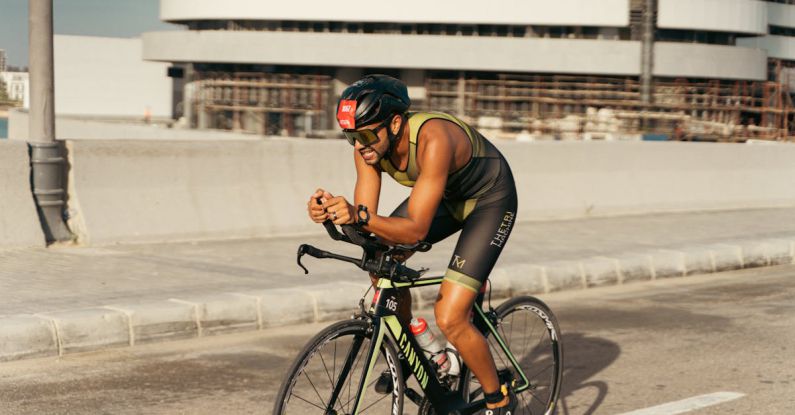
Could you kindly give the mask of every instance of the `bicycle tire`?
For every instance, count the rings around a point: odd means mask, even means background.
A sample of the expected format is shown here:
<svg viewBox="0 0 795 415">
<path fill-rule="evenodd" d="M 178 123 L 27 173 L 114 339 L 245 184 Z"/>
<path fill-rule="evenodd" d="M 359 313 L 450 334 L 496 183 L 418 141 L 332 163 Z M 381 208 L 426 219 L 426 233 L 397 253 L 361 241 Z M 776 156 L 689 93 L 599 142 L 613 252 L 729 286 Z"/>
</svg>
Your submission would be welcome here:
<svg viewBox="0 0 795 415">
<path fill-rule="evenodd" d="M 360 383 L 362 371 L 367 367 L 364 361 L 372 339 L 372 334 L 366 321 L 358 320 L 349 320 L 339 322 L 325 328 L 311 339 L 299 354 L 289 369 L 277 395 L 273 415 L 338 414 L 352 414 L 356 392 Z M 371 414 L 402 413 L 405 386 L 394 345 L 390 337 L 386 335 L 381 347 L 381 352 L 373 368 L 359 414 Z M 384 370 L 391 371 L 394 388 L 390 394 L 380 395 L 374 391 L 373 385 Z M 337 398 L 329 411 L 329 404 L 324 400 L 324 396 L 330 398 L 339 384 Z M 342 372 L 347 372 L 347 376 L 342 378 Z M 348 370 L 342 370 L 347 366 Z"/>
<path fill-rule="evenodd" d="M 496 308 L 497 322 L 497 330 L 506 343 L 528 379 L 529 387 L 517 393 L 519 403 L 515 414 L 551 415 L 555 413 L 560 392 L 563 372 L 563 348 L 560 329 L 556 318 L 547 305 L 539 299 L 529 296 L 521 296 L 510 299 Z M 516 388 L 522 388 L 525 382 L 519 377 L 510 361 L 493 336 L 486 336 L 498 371 L 516 380 Z M 460 374 L 459 387 L 465 399 L 472 401 L 483 397 L 477 381 L 464 363 Z"/>
</svg>

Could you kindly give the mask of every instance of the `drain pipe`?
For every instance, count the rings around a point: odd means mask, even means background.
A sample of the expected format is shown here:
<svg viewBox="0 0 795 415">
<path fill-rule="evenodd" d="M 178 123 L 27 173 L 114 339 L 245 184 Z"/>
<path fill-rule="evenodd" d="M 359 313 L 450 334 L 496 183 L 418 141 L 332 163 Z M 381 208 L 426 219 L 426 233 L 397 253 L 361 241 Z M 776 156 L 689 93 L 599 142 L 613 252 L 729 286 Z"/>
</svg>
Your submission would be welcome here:
<svg viewBox="0 0 795 415">
<path fill-rule="evenodd" d="M 31 164 L 31 185 L 40 221 L 48 243 L 73 240 L 74 239 L 64 220 L 65 194 L 64 178 L 66 165 L 64 144 L 55 140 L 54 93 L 53 26 L 53 0 L 29 0 L 29 55 L 30 89 L 29 132 L 28 142 Z"/>
</svg>

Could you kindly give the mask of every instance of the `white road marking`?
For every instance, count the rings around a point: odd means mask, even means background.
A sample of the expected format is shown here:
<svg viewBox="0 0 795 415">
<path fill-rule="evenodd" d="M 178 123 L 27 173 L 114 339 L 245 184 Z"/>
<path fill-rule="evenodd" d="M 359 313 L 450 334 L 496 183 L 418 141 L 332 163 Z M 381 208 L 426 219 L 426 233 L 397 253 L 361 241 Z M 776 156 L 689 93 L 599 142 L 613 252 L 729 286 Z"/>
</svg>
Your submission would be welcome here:
<svg viewBox="0 0 795 415">
<path fill-rule="evenodd" d="M 745 394 L 734 392 L 717 392 L 715 393 L 702 395 L 689 398 L 652 407 L 646 408 L 624 413 L 619 415 L 674 415 L 679 414 L 737 399 L 746 395 Z"/>
</svg>

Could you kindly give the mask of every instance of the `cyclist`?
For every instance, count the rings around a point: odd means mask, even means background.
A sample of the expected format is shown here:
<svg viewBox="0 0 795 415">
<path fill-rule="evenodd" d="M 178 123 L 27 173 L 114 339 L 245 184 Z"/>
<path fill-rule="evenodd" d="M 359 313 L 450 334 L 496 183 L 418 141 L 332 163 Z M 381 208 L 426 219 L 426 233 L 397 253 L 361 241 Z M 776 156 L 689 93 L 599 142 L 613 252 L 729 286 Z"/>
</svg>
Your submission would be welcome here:
<svg viewBox="0 0 795 415">
<path fill-rule="evenodd" d="M 399 80 L 385 75 L 368 75 L 343 91 L 337 107 L 337 120 L 347 139 L 354 147 L 353 156 L 357 174 L 353 205 L 341 196 L 336 196 L 320 188 L 309 198 L 308 209 L 311 219 L 319 224 L 330 218 L 336 225 L 357 224 L 389 243 L 413 244 L 421 240 L 435 243 L 461 230 L 434 307 L 436 323 L 447 339 L 455 346 L 482 386 L 487 403 L 487 413 L 511 414 L 516 406 L 516 398 L 511 391 L 501 386 L 486 338 L 470 323 L 469 316 L 474 302 L 506 243 L 516 218 L 517 196 L 511 171 L 505 159 L 494 146 L 472 127 L 448 114 L 432 112 L 407 112 L 411 104 L 406 85 Z M 382 173 L 386 173 L 403 185 L 412 187 L 411 194 L 389 217 L 378 215 Z M 411 303 L 409 291 L 405 290 L 404 308 L 397 312 L 405 323 L 411 320 Z"/>
</svg>

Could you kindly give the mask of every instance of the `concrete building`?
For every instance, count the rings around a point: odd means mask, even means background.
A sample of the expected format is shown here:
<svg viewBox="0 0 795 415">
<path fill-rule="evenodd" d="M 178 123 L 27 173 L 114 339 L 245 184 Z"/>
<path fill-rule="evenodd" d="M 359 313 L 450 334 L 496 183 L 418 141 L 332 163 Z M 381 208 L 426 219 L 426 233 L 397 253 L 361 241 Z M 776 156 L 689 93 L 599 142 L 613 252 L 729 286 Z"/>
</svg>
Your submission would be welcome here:
<svg viewBox="0 0 795 415">
<path fill-rule="evenodd" d="M 54 35 L 55 89 L 55 110 L 58 115 L 65 115 L 143 120 L 147 117 L 163 117 L 170 118 L 172 114 L 172 81 L 167 75 L 168 64 L 142 61 L 142 42 L 140 38 L 118 38 L 60 35 Z"/>
<path fill-rule="evenodd" d="M 7 95 L 12 100 L 21 102 L 24 108 L 29 108 L 29 96 L 30 92 L 29 81 L 29 74 L 26 72 L 0 72 L 0 76 L 5 84 Z"/>
<path fill-rule="evenodd" d="M 795 6 L 786 2 L 747 0 L 655 0 L 651 13 L 654 33 L 652 73 L 654 84 L 652 105 L 640 102 L 644 0 L 505 0 L 486 7 L 473 0 L 405 1 L 398 7 L 375 6 L 366 0 L 351 0 L 341 4 L 319 0 L 299 0 L 277 3 L 254 0 L 161 0 L 161 20 L 185 26 L 188 30 L 146 33 L 143 37 L 143 59 L 172 63 L 186 84 L 180 113 L 194 126 L 254 131 L 263 133 L 318 134 L 334 130 L 333 101 L 342 88 L 365 73 L 378 72 L 399 76 L 408 83 L 415 107 L 453 112 L 482 128 L 505 136 L 613 138 L 621 135 L 660 132 L 676 138 L 723 139 L 788 139 L 791 128 L 791 99 L 785 76 L 795 60 Z"/>
</svg>

